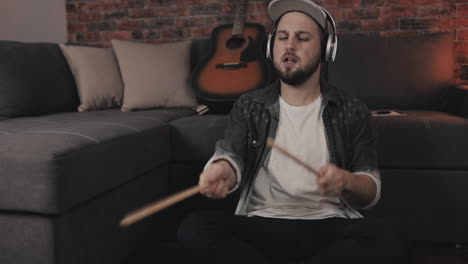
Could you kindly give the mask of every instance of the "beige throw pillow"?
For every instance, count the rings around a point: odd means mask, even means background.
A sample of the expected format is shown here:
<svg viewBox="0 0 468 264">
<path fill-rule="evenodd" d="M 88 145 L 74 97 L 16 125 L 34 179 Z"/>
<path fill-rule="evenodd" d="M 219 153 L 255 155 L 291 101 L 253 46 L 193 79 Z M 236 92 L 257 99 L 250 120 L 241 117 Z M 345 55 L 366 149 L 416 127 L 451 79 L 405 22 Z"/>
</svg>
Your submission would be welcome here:
<svg viewBox="0 0 468 264">
<path fill-rule="evenodd" d="M 80 112 L 95 110 L 106 109 L 120 106 L 122 102 L 123 85 L 118 66 L 113 50 L 108 48 L 100 48 L 76 46 L 68 46 L 60 43 L 60 47 L 68 63 L 76 82 L 77 87 L 80 100 L 80 104 L 78 108 Z"/>
<path fill-rule="evenodd" d="M 112 40 L 112 44 L 116 53 L 124 84 L 124 97 L 122 107 L 122 111 L 128 111 L 160 107 L 192 107 L 196 105 L 196 100 L 194 95 L 187 83 L 187 79 L 190 71 L 190 42 L 186 41 L 174 43 L 158 44 L 137 43 L 128 41 L 118 40 Z"/>
</svg>

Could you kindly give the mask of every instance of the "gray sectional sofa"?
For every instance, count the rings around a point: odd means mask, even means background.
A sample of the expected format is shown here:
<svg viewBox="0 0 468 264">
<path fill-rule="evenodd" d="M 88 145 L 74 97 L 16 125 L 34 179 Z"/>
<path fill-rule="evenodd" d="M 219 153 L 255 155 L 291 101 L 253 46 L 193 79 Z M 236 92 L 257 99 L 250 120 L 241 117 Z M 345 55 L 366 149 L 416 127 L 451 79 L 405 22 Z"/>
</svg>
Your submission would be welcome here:
<svg viewBox="0 0 468 264">
<path fill-rule="evenodd" d="M 112 109 L 80 113 L 75 111 L 79 103 L 72 74 L 57 44 L 0 41 L 0 264 L 126 263 L 137 250 L 155 241 L 172 241 L 179 220 L 191 210 L 208 207 L 231 211 L 235 204 L 236 192 L 228 200 L 214 201 L 198 196 L 190 199 L 127 228 L 121 228 L 117 225 L 125 213 L 164 196 L 197 183 L 198 174 L 212 153 L 216 140 L 222 137 L 227 115 L 208 114 L 199 116 L 191 109 L 157 109 L 129 112 Z M 330 65 L 326 77 L 339 87 L 357 95 L 367 103 L 375 115 L 375 124 L 379 133 L 378 150 L 382 175 L 382 197 L 379 206 L 366 213 L 394 221 L 414 240 L 468 243 L 468 229 L 463 227 L 468 220 L 468 197 L 465 190 L 468 183 L 468 87 L 453 85 L 453 37 L 447 33 L 386 39 L 370 36 L 341 36 L 336 62 Z M 192 66 L 202 57 L 207 40 L 197 40 L 192 43 Z"/>
</svg>

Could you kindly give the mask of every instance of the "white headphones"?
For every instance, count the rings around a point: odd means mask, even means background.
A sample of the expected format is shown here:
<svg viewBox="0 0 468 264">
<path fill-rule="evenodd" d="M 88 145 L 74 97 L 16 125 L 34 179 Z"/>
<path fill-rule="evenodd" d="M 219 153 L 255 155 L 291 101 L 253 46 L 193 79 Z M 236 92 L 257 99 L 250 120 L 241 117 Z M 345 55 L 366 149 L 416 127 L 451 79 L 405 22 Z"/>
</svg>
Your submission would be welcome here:
<svg viewBox="0 0 468 264">
<path fill-rule="evenodd" d="M 332 28 L 332 33 L 328 32 L 328 26 L 324 29 L 325 33 L 324 42 L 326 38 L 326 43 L 323 48 L 323 43 L 322 46 L 322 53 L 323 57 L 322 58 L 324 62 L 334 62 L 336 55 L 338 38 L 337 40 L 336 26 L 335 21 L 331 15 L 325 8 L 321 7 L 322 10 L 325 14 L 326 20 L 330 23 Z M 266 51 L 266 56 L 269 60 L 273 57 L 272 54 L 274 39 L 276 33 L 276 29 L 271 33 L 269 34 L 267 42 Z"/>
</svg>

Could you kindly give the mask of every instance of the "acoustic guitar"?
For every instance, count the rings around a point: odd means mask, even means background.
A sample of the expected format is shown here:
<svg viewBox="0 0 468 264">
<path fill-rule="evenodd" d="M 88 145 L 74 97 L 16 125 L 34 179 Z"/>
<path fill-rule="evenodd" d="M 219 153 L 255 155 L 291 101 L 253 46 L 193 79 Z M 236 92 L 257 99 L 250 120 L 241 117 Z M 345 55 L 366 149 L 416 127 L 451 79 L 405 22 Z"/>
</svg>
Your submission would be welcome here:
<svg viewBox="0 0 468 264">
<path fill-rule="evenodd" d="M 194 90 L 199 97 L 211 101 L 228 101 L 237 99 L 241 94 L 267 85 L 271 77 L 269 65 L 261 50 L 261 46 L 265 39 L 265 29 L 261 24 L 245 23 L 248 0 L 238 0 L 236 11 L 234 24 L 230 24 L 218 26 L 212 31 L 211 40 L 211 47 L 208 56 L 199 64 L 195 68 L 192 74 L 191 85 Z"/>
</svg>

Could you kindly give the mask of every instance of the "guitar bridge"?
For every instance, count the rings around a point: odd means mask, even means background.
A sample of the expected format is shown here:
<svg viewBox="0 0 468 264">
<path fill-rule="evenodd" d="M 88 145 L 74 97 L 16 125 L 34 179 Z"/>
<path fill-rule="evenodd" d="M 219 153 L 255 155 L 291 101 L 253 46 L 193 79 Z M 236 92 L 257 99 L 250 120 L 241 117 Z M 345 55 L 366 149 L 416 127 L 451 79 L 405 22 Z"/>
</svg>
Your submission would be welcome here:
<svg viewBox="0 0 468 264">
<path fill-rule="evenodd" d="M 216 67 L 217 69 L 221 69 L 232 70 L 242 68 L 247 68 L 247 63 L 243 62 L 228 62 L 230 63 L 217 64 Z"/>
</svg>

